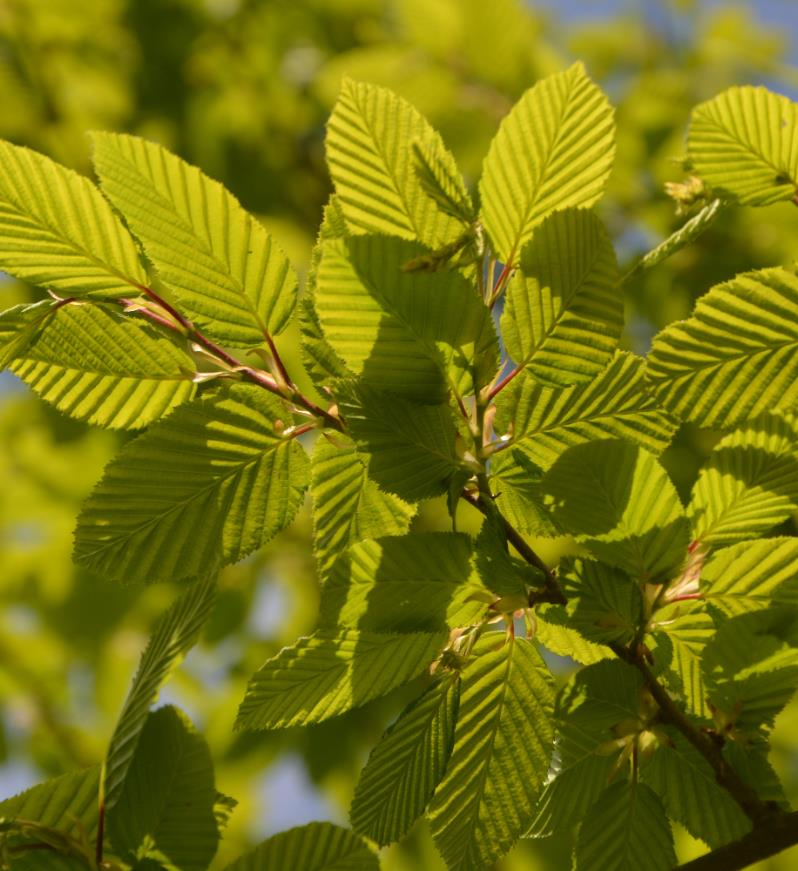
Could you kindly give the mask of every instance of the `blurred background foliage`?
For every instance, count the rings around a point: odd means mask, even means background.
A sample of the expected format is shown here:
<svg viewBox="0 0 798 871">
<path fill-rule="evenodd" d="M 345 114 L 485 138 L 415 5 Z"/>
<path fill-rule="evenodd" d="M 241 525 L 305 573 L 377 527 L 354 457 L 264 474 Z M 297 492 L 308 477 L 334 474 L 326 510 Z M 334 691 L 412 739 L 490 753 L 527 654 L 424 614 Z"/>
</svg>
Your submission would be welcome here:
<svg viewBox="0 0 798 871">
<path fill-rule="evenodd" d="M 442 133 L 472 185 L 496 126 L 515 100 L 539 78 L 581 58 L 617 107 L 618 155 L 609 193 L 600 208 L 624 264 L 654 245 L 682 222 L 662 188 L 666 181 L 681 180 L 684 134 L 691 107 L 732 84 L 763 83 L 796 98 L 798 79 L 791 31 L 798 29 L 798 13 L 793 2 L 553 2 L 526 4 L 517 0 L 95 0 L 0 0 L 0 137 L 41 150 L 79 171 L 91 172 L 86 130 L 119 129 L 156 139 L 224 182 L 279 240 L 303 273 L 329 187 L 323 148 L 325 124 L 343 75 L 387 85 L 411 100 Z M 6 376 L 1 376 L 0 395 L 0 797 L 40 780 L 100 759 L 150 627 L 176 593 L 167 585 L 127 589 L 75 569 L 69 559 L 75 514 L 120 439 L 63 419 Z M 234 735 L 230 728 L 248 676 L 273 652 L 313 628 L 318 595 L 307 512 L 265 552 L 223 572 L 221 598 L 203 640 L 161 698 L 183 706 L 209 738 L 216 762 L 218 787 L 239 799 L 217 866 L 266 835 L 311 819 L 345 820 L 354 782 L 366 754 L 402 703 L 402 693 L 320 726 L 258 735 Z M 741 270 L 793 262 L 798 234 L 798 209 L 782 204 L 759 210 L 728 210 L 699 242 L 628 285 L 626 346 L 643 354 L 657 328 L 687 315 L 696 296 Z M 684 428 L 663 459 L 686 497 L 699 465 L 714 442 L 713 434 Z M 794 703 L 777 722 L 773 758 L 792 800 L 798 799 L 798 707 Z M 567 842 L 523 842 L 500 866 L 507 871 L 569 868 Z M 385 871 L 442 868 L 423 825 L 404 844 L 385 851 Z M 2 309 L 38 292 L 9 280 L 0 282 Z M 445 528 L 445 510 L 435 502 L 423 508 L 421 526 Z M 794 850 L 760 866 L 787 871 L 798 859 Z M 682 832 L 679 840 L 682 859 L 703 851 Z M 285 354 L 297 370 L 296 335 L 288 335 Z M 562 543 L 540 545 L 550 558 Z"/>
</svg>

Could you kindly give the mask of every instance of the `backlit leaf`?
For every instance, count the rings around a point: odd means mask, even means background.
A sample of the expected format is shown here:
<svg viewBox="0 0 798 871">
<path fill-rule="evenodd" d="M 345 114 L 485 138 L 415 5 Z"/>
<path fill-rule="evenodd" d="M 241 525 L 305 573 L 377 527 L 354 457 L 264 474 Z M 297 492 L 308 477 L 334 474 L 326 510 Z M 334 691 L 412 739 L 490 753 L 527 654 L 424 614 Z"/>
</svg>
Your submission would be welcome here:
<svg viewBox="0 0 798 871">
<path fill-rule="evenodd" d="M 113 133 L 93 133 L 94 163 L 105 193 L 141 241 L 160 277 L 178 296 L 184 312 L 211 337 L 234 347 L 258 346 L 264 342 L 264 333 L 279 334 L 287 325 L 295 303 L 297 286 L 290 264 L 260 223 L 220 184 L 160 146 L 137 137 Z"/>
<path fill-rule="evenodd" d="M 255 550 L 290 523 L 300 505 L 309 479 L 309 460 L 296 440 L 283 438 L 275 429 L 275 421 L 287 416 L 279 401 L 258 387 L 235 384 L 222 391 L 183 406 L 123 448 L 85 504 L 75 533 L 75 559 L 79 564 L 128 582 L 186 578 L 206 574 Z"/>
</svg>

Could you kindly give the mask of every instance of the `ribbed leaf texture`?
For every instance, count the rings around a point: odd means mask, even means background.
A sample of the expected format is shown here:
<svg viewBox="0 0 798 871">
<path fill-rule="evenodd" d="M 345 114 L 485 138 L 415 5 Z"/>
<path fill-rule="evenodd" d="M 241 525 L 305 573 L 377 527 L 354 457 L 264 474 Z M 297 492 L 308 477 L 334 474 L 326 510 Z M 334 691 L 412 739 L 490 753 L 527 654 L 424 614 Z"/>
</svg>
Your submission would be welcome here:
<svg viewBox="0 0 798 871">
<path fill-rule="evenodd" d="M 124 216 L 165 283 L 178 295 L 184 312 L 213 339 L 237 347 L 259 346 L 264 340 L 264 333 L 278 334 L 286 327 L 296 301 L 297 281 L 290 264 L 260 223 L 221 185 L 160 146 L 132 136 L 112 133 L 93 133 L 94 163 L 104 192 Z"/>
<path fill-rule="evenodd" d="M 688 155 L 694 171 L 714 190 L 745 205 L 762 206 L 782 200 L 790 200 L 798 189 L 798 106 L 787 98 L 760 87 L 732 87 L 693 110 L 688 141 Z"/>
<path fill-rule="evenodd" d="M 251 677 L 246 695 L 239 709 L 236 725 L 237 729 L 274 729 L 317 722 L 344 712 L 385 694 L 422 673 L 438 655 L 445 642 L 445 633 L 384 634 L 352 630 L 321 630 L 313 635 L 299 640 L 293 647 L 285 648 Z"/>
<path fill-rule="evenodd" d="M 524 374 L 515 379 L 497 398 L 496 428 L 500 432 L 511 431 L 513 442 L 539 466 L 547 468 L 569 447 L 591 440 L 620 438 L 640 445 L 653 453 L 662 453 L 676 429 L 676 424 L 649 392 L 644 380 L 645 364 L 643 359 L 628 352 L 618 351 L 607 367 L 591 381 L 559 390 L 546 387 Z"/>
<path fill-rule="evenodd" d="M 523 245 L 530 237 L 535 226 L 554 210 L 570 207 L 590 207 L 601 197 L 611 170 L 615 151 L 615 129 L 612 109 L 603 93 L 588 77 L 582 64 L 578 63 L 563 72 L 544 78 L 525 93 L 502 123 L 486 157 L 480 187 L 483 222 L 495 251 L 503 262 L 515 263 Z"/>
<path fill-rule="evenodd" d="M 314 822 L 279 833 L 263 842 L 252 851 L 237 859 L 225 867 L 224 871 L 288 871 L 294 869 L 305 871 L 379 871 L 379 862 L 377 857 L 362 840 L 350 831 L 326 822 Z"/>
<path fill-rule="evenodd" d="M 501 635 L 483 636 L 474 648 L 475 657 L 463 672 L 461 694 L 454 749 L 444 778 L 434 795 L 430 809 L 430 823 L 436 844 L 451 871 L 490 868 L 524 832 L 546 777 L 550 762 L 553 740 L 552 718 L 554 699 L 552 678 L 535 648 L 523 638 L 502 645 Z"/>
<path fill-rule="evenodd" d="M 357 236 L 347 240 L 334 240 L 324 244 L 316 278 L 314 304 L 324 334 L 335 352 L 361 381 L 379 389 L 389 390 L 408 399 L 428 403 L 443 402 L 450 388 L 461 394 L 473 393 L 473 370 L 476 353 L 488 355 L 481 380 L 488 381 L 498 367 L 498 350 L 488 311 L 461 273 L 454 271 L 434 274 L 402 271 L 402 266 L 423 251 L 416 243 L 384 236 Z"/>
<path fill-rule="evenodd" d="M 436 203 L 440 210 L 468 225 L 476 219 L 476 213 L 471 198 L 462 177 L 448 151 L 442 151 L 433 144 L 428 143 L 414 142 L 412 146 L 413 156 L 413 169 L 424 192 Z"/>
<path fill-rule="evenodd" d="M 642 678 L 634 668 L 615 658 L 598 662 L 580 670 L 568 680 L 558 696 L 555 715 L 559 731 L 558 746 L 558 764 L 564 771 L 583 761 L 589 753 L 595 753 L 618 738 L 615 727 L 627 720 L 635 720 L 639 717 L 642 698 Z"/>
<path fill-rule="evenodd" d="M 715 624 L 702 603 L 691 606 L 679 603 L 675 617 L 666 610 L 655 626 L 655 632 L 647 637 L 647 643 L 669 690 L 679 697 L 689 713 L 699 717 L 710 717 L 710 712 L 706 703 L 707 691 L 701 667 L 705 647 L 715 634 Z"/>
<path fill-rule="evenodd" d="M 0 313 L 0 369 L 4 369 L 16 358 L 22 355 L 39 332 L 46 326 L 47 322 L 57 310 L 57 304 L 48 298 L 31 304 L 20 304 L 12 307 Z"/>
<path fill-rule="evenodd" d="M 365 462 L 357 453 L 354 443 L 346 437 L 337 434 L 329 438 L 319 438 L 313 450 L 311 491 L 313 502 L 314 545 L 319 573 L 325 576 L 338 556 L 355 542 L 388 535 L 401 535 L 408 530 L 415 508 L 392 494 L 382 492 L 368 476 Z"/>
<path fill-rule="evenodd" d="M 770 607 L 798 607 L 798 538 L 776 538 L 749 543 L 741 543 L 719 550 L 708 560 L 701 574 L 701 591 L 705 599 L 728 617 Z"/>
<path fill-rule="evenodd" d="M 106 307 L 89 305 L 64 305 L 51 312 L 35 335 L 11 364 L 11 369 L 45 400 L 66 414 L 89 423 L 116 429 L 136 429 L 144 427 L 192 397 L 195 391 L 193 380 L 197 367 L 190 356 L 148 325 L 117 313 Z"/>
<path fill-rule="evenodd" d="M 654 392 L 665 407 L 683 419 L 705 426 L 730 427 L 752 419 L 766 411 L 788 411 L 798 406 L 798 277 L 793 269 L 773 268 L 738 275 L 730 281 L 716 286 L 698 302 L 691 318 L 667 326 L 654 340 L 648 359 L 648 378 Z"/>
<path fill-rule="evenodd" d="M 642 257 L 624 278 L 626 280 L 637 273 L 647 269 L 651 269 L 694 241 L 712 225 L 721 209 L 722 203 L 721 199 L 714 199 L 661 243 Z"/>
<path fill-rule="evenodd" d="M 713 547 L 755 538 L 787 519 L 798 506 L 798 438 L 795 421 L 773 414 L 765 414 L 719 441 L 699 475 L 688 508 L 695 538 Z"/>
<path fill-rule="evenodd" d="M 402 838 L 426 807 L 436 787 L 442 779 L 452 750 L 459 702 L 460 682 L 445 677 L 441 683 L 432 687 L 403 711 L 371 753 L 358 781 L 350 812 L 353 830 L 384 846 Z"/>
<path fill-rule="evenodd" d="M 0 818 L 26 820 L 77 837 L 82 831 L 90 838 L 96 835 L 98 820 L 98 799 L 100 784 L 100 766 L 93 766 L 84 770 L 69 773 L 37 785 L 17 795 L 0 802 Z"/>
<path fill-rule="evenodd" d="M 597 441 L 570 448 L 550 469 L 543 482 L 556 522 L 572 534 L 600 559 L 622 569 L 638 580 L 669 579 L 685 560 L 690 539 L 689 526 L 676 490 L 663 469 L 652 455 L 636 446 L 620 441 Z"/>
<path fill-rule="evenodd" d="M 526 366 L 535 379 L 551 386 L 561 386 L 588 380 L 597 375 L 609 364 L 618 342 L 623 324 L 623 302 L 620 292 L 620 276 L 613 247 L 600 221 L 593 212 L 585 209 L 566 209 L 552 214 L 543 220 L 521 252 L 520 270 L 509 284 L 504 312 L 501 322 L 503 338 L 509 355 L 520 366 Z"/>
<path fill-rule="evenodd" d="M 544 493 L 541 486 L 543 470 L 533 462 L 521 447 L 498 452 L 491 460 L 490 472 L 492 488 L 496 493 L 496 502 L 500 511 L 517 530 L 536 536 L 557 536 L 561 532 L 544 503 Z"/>
<path fill-rule="evenodd" d="M 140 260 L 135 242 L 103 196 L 88 179 L 31 150 L 0 141 L 0 268 L 17 277 L 57 292 L 63 296 L 110 298 L 137 294 L 136 285 L 147 284 L 147 276 Z"/>
<path fill-rule="evenodd" d="M 446 149 L 440 137 L 414 107 L 387 89 L 346 79 L 327 126 L 326 153 L 331 176 L 348 226 L 355 233 L 380 233 L 418 240 L 434 248 L 455 238 L 461 231 L 461 223 L 443 212 L 426 192 L 414 169 L 413 151 L 409 144 L 415 142 L 446 167 L 449 174 L 455 178 L 458 173 L 454 160 Z"/>
<path fill-rule="evenodd" d="M 583 665 L 593 664 L 614 655 L 608 647 L 589 641 L 571 626 L 571 619 L 563 606 L 545 605 L 537 608 L 534 619 L 535 635 L 536 640 L 551 652 L 559 656 L 568 657 Z"/>
<path fill-rule="evenodd" d="M 206 578 L 192 585 L 178 598 L 163 616 L 156 627 L 143 654 L 136 674 L 121 712 L 107 751 L 105 765 L 105 806 L 109 809 L 114 806 L 120 795 L 126 775 L 147 719 L 150 707 L 156 702 L 161 686 L 195 643 L 202 627 L 208 618 L 216 600 L 216 584 L 214 579 Z"/>
<path fill-rule="evenodd" d="M 619 781 L 610 785 L 601 795 L 581 826 L 575 850 L 575 871 L 670 871 L 677 863 L 672 831 L 660 799 L 652 789 L 644 784 Z"/>
<path fill-rule="evenodd" d="M 258 387 L 237 384 L 206 398 L 185 405 L 123 448 L 85 504 L 79 517 L 75 537 L 75 559 L 81 565 L 126 581 L 176 579 L 204 575 L 259 548 L 293 519 L 309 481 L 309 460 L 297 441 L 283 438 L 275 431 L 275 421 L 286 417 L 280 402 Z"/>
<path fill-rule="evenodd" d="M 590 746 L 581 758 L 572 760 L 566 767 L 555 761 L 549 779 L 538 803 L 532 825 L 525 836 L 535 838 L 548 837 L 554 833 L 570 831 L 580 822 L 606 786 L 610 779 L 615 760 L 609 755 L 596 755 L 594 747 Z"/>
<path fill-rule="evenodd" d="M 321 625 L 349 627 L 367 631 L 392 632 L 436 631 L 476 623 L 485 611 L 485 603 L 493 598 L 472 570 L 472 538 L 462 533 L 428 532 L 356 543 L 334 566 L 323 588 L 320 609 Z"/>
<path fill-rule="evenodd" d="M 345 363 L 336 353 L 325 336 L 315 306 L 315 292 L 319 267 L 325 246 L 328 242 L 338 239 L 346 239 L 349 235 L 337 196 L 332 195 L 325 207 L 316 242 L 313 248 L 304 291 L 298 305 L 297 319 L 301 335 L 302 359 L 306 370 L 316 385 L 322 387 L 339 378 L 346 378 L 349 374 Z"/>
<path fill-rule="evenodd" d="M 641 767 L 641 779 L 659 795 L 670 818 L 678 821 L 694 836 L 714 848 L 743 836 L 751 827 L 750 821 L 729 794 L 717 784 L 714 771 L 703 756 L 676 729 L 666 728 L 667 741 L 657 748 L 650 760 Z"/>
<path fill-rule="evenodd" d="M 602 644 L 616 643 L 625 644 L 632 640 L 643 620 L 643 606 L 638 585 L 623 571 L 593 560 L 566 558 L 558 568 L 558 575 L 568 598 L 568 609 L 573 627 L 589 640 Z"/>
<path fill-rule="evenodd" d="M 726 720 L 742 732 L 758 733 L 764 728 L 772 727 L 776 716 L 793 696 L 798 685 L 798 619 L 794 610 L 775 607 L 734 616 L 722 623 L 706 648 L 702 660 L 702 668 L 709 690 L 710 701 Z"/>
<path fill-rule="evenodd" d="M 339 401 L 340 409 L 348 423 L 359 450 L 368 456 L 368 474 L 380 487 L 411 503 L 445 493 L 453 476 L 463 469 L 456 450 L 456 430 L 451 411 L 447 406 L 417 405 L 390 394 L 362 388 Z"/>
<path fill-rule="evenodd" d="M 621 749 L 615 742 L 617 736 L 616 725 L 628 720 L 635 721 L 640 707 L 641 683 L 639 674 L 615 658 L 578 671 L 569 679 L 558 696 L 554 714 L 558 735 L 553 763 L 531 827 L 526 836 L 545 837 L 555 832 L 571 830 L 583 818 L 607 785 Z"/>
<path fill-rule="evenodd" d="M 170 705 L 149 714 L 117 803 L 107 814 L 108 832 L 115 850 L 130 859 L 142 848 L 182 871 L 205 871 L 216 853 L 219 836 L 214 810 L 217 795 L 214 783 L 213 765 L 208 745 L 183 713 Z"/>
</svg>

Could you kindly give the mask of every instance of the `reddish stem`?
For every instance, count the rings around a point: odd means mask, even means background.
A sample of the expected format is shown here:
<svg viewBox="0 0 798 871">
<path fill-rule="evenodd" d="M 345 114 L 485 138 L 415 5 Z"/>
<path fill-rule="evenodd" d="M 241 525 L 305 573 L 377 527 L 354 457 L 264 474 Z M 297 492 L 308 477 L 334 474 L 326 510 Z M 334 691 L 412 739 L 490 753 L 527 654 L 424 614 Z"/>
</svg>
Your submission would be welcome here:
<svg viewBox="0 0 798 871">
<path fill-rule="evenodd" d="M 490 401 L 500 392 L 523 370 L 523 366 L 517 366 L 512 370 L 488 392 L 487 400 Z"/>
</svg>

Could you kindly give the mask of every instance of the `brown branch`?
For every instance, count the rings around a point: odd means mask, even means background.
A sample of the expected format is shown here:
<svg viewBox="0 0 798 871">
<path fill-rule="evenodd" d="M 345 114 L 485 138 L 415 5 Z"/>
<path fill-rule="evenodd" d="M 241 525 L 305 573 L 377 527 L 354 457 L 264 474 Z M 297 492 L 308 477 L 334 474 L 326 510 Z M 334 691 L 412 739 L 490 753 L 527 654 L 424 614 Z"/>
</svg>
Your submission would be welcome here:
<svg viewBox="0 0 798 871">
<path fill-rule="evenodd" d="M 738 840 L 716 849 L 709 853 L 678 866 L 677 871 L 738 871 L 754 863 L 776 854 L 798 843 L 798 812 L 780 812 L 769 819 L 755 825 L 753 830 Z"/>
<path fill-rule="evenodd" d="M 202 347 L 212 355 L 253 383 L 264 388 L 270 392 L 299 406 L 324 421 L 325 425 L 342 432 L 344 428 L 340 419 L 321 408 L 300 392 L 289 376 L 270 335 L 263 333 L 282 382 L 281 384 L 270 374 L 260 369 L 244 364 L 202 333 L 195 325 L 150 287 L 136 284 L 136 288 L 162 309 L 179 324 L 189 339 Z"/>
<path fill-rule="evenodd" d="M 461 494 L 463 499 L 476 508 L 487 517 L 493 512 L 500 521 L 508 540 L 523 559 L 529 564 L 539 569 L 545 575 L 545 585 L 543 590 L 530 594 L 530 605 L 546 602 L 557 604 L 565 604 L 567 600 L 553 572 L 503 515 L 495 505 L 489 506 L 485 501 L 485 497 L 465 490 Z"/>
<path fill-rule="evenodd" d="M 642 675 L 647 688 L 659 706 L 661 721 L 674 726 L 695 748 L 703 756 L 713 769 L 717 783 L 729 793 L 755 826 L 772 820 L 777 812 L 773 806 L 761 800 L 757 794 L 737 773 L 723 756 L 720 746 L 694 724 L 689 719 L 674 701 L 650 669 L 642 655 L 634 653 L 621 645 L 611 645 L 614 652 L 625 661 L 638 669 Z"/>
</svg>

